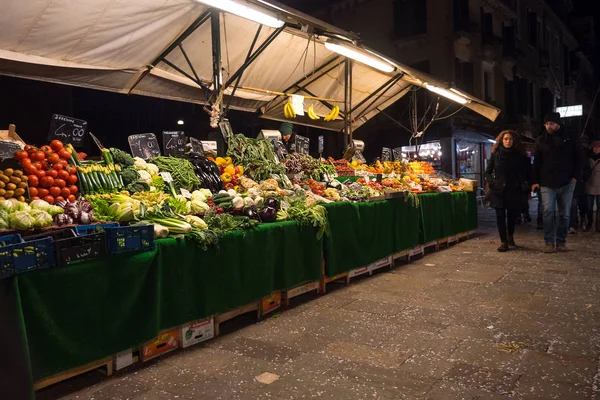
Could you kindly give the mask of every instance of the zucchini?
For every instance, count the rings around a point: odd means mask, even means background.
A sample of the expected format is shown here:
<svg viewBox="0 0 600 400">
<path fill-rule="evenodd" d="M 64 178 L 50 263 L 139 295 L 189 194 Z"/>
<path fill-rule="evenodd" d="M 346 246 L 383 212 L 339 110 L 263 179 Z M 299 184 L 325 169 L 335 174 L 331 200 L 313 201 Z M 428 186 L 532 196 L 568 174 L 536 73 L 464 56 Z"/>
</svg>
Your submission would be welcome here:
<svg viewBox="0 0 600 400">
<path fill-rule="evenodd" d="M 221 193 L 223 194 L 219 194 L 213 195 L 212 199 L 216 202 L 217 201 L 227 199 L 231 199 L 231 197 L 230 195 L 226 193 Z"/>
</svg>

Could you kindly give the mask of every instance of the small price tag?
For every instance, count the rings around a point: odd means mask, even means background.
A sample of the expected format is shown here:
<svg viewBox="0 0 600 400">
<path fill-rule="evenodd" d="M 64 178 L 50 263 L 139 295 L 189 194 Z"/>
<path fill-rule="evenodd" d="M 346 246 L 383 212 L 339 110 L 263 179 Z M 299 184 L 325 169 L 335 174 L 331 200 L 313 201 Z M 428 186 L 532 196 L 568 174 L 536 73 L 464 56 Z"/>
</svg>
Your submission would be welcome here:
<svg viewBox="0 0 600 400">
<path fill-rule="evenodd" d="M 168 172 L 160 172 L 160 174 L 163 179 L 166 183 L 169 183 L 173 181 L 171 174 Z"/>
<path fill-rule="evenodd" d="M 370 182 L 370 180 L 369 176 L 365 175 L 365 182 L 368 183 Z"/>
<path fill-rule="evenodd" d="M 180 190 L 182 196 L 183 196 L 188 199 L 192 198 L 191 197 L 191 193 L 186 189 L 182 188 Z"/>
</svg>

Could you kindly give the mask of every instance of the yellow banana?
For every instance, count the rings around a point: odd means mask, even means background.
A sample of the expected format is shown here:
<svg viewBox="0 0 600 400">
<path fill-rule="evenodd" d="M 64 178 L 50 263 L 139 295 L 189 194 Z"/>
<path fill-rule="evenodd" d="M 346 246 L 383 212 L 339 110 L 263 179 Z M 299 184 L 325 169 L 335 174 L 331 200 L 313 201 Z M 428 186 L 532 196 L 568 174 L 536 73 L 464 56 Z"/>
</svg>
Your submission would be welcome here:
<svg viewBox="0 0 600 400">
<path fill-rule="evenodd" d="M 319 116 L 316 115 L 314 111 L 314 106 L 312 103 L 308 109 L 308 115 L 310 119 L 314 120 L 318 120 L 320 119 Z"/>
<path fill-rule="evenodd" d="M 336 119 L 339 113 L 339 107 L 337 106 L 333 106 L 330 112 L 325 118 L 324 120 L 327 121 L 331 121 Z"/>
<path fill-rule="evenodd" d="M 340 110 L 338 106 L 334 106 L 335 113 L 332 119 L 333 120 L 337 119 L 337 118 L 339 114 Z"/>
<path fill-rule="evenodd" d="M 289 119 L 297 117 L 296 116 L 296 114 L 294 110 L 291 102 L 287 102 L 284 107 L 284 116 Z"/>
</svg>

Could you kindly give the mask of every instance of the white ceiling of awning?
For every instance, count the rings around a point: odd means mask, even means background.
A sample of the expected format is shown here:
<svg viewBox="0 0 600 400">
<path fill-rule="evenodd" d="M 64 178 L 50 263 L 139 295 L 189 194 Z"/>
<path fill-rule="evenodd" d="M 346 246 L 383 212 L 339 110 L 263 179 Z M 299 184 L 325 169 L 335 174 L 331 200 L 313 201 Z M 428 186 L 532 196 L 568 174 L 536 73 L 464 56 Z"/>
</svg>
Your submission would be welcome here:
<svg viewBox="0 0 600 400">
<path fill-rule="evenodd" d="M 84 2 L 69 0 L 10 0 L 0 12 L 0 74 L 8 75 L 129 94 L 138 94 L 194 103 L 206 104 L 205 90 L 162 61 L 145 74 L 151 64 L 191 25 L 206 11 L 206 7 L 191 0 L 88 0 Z M 309 24 L 322 35 L 345 33 L 337 29 L 297 12 L 276 7 L 276 11 L 289 25 L 243 73 L 239 86 L 279 92 L 285 91 L 309 94 L 291 86 L 298 82 L 316 96 L 344 101 L 344 67 L 337 55 L 324 47 L 321 38 L 309 41 L 307 34 L 294 27 Z M 374 103 L 370 99 L 353 111 L 354 130 L 403 96 L 412 85 L 422 86 L 425 82 L 444 87 L 434 79 L 395 62 L 397 71 L 387 74 L 355 62 L 353 69 L 352 106 L 356 105 L 391 79 L 404 72 Z M 221 50 L 224 82 L 240 68 L 245 60 L 259 24 L 230 14 L 221 14 Z M 198 75 L 208 87 L 212 86 L 211 26 L 209 19 L 181 43 Z M 231 102 L 231 108 L 254 112 L 259 110 L 266 118 L 283 120 L 283 97 L 238 88 Z M 343 130 L 344 123 L 341 115 L 335 122 L 313 121 L 305 117 L 299 117 L 292 122 L 338 131 Z M 472 97 L 467 107 L 493 121 L 497 117 L 499 110 Z M 176 47 L 165 59 L 193 76 L 182 52 Z M 305 100 L 305 105 L 314 104 L 317 115 L 325 116 L 330 109 L 316 100 Z M 273 33 L 274 29 L 263 26 L 254 51 Z M 230 102 L 230 88 L 225 92 L 224 103 Z M 326 63 L 330 65 L 319 73 L 312 72 Z M 343 111 L 343 103 L 332 103 L 338 105 Z"/>
</svg>

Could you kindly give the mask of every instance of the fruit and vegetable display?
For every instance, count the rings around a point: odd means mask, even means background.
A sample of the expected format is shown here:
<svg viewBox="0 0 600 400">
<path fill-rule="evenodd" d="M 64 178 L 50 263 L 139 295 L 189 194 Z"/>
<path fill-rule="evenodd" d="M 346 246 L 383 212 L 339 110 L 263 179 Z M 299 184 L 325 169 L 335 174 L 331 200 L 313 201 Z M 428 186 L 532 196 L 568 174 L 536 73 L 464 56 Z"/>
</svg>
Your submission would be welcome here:
<svg viewBox="0 0 600 400">
<path fill-rule="evenodd" d="M 461 191 L 463 186 L 435 174 L 431 165 L 422 162 L 378 161 L 368 164 L 355 160 L 316 159 L 306 154 L 292 153 L 279 160 L 270 141 L 266 139 L 253 139 L 240 135 L 229 136 L 226 156 L 213 158 L 189 152 L 179 157 L 159 156 L 145 160 L 117 148 L 100 148 L 100 156 L 90 161 L 85 153 L 77 153 L 73 147 L 56 140 L 40 147 L 26 145 L 14 155 L 15 165 L 0 169 L 0 230 L 5 234 L 54 230 L 107 222 L 114 228 L 147 229 L 156 240 L 168 237 L 186 240 L 202 249 L 218 247 L 220 239 L 230 231 L 254 229 L 257 225 L 290 220 L 316 229 L 318 239 L 329 233 L 326 203 L 380 201 L 398 193 L 413 200 L 413 205 L 419 205 L 415 194 L 432 191 Z M 317 116 L 311 108 L 310 118 Z M 333 111 L 327 118 L 336 118 Z"/>
</svg>

